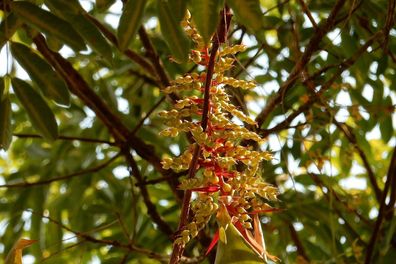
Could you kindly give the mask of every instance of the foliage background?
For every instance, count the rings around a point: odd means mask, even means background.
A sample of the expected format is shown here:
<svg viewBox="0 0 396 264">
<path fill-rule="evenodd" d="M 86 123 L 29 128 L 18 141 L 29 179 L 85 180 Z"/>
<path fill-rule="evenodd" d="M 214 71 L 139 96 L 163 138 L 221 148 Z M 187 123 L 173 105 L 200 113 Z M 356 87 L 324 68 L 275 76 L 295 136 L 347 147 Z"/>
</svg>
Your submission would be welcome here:
<svg viewBox="0 0 396 264">
<path fill-rule="evenodd" d="M 229 1 L 237 15 L 232 22 L 228 43 L 245 43 L 249 50 L 237 55 L 238 63 L 228 75 L 257 81 L 257 88 L 251 91 L 230 90 L 234 103 L 255 118 L 259 125 L 256 130 L 269 141 L 261 148 L 274 152 L 275 160 L 262 164 L 262 177 L 279 187 L 281 194 L 277 207 L 284 210 L 261 217 L 268 250 L 286 263 L 372 263 L 392 263 L 396 253 L 394 206 L 396 195 L 395 119 L 396 83 L 395 66 L 396 32 L 393 28 L 395 2 L 382 0 L 314 1 L 260 1 L 260 9 L 256 5 L 258 1 Z M 70 107 L 61 107 L 46 99 L 59 125 L 59 138 L 52 142 L 41 139 L 27 117 L 26 109 L 8 86 L 12 109 L 12 125 L 13 141 L 7 152 L 0 151 L 0 250 L 6 255 L 18 236 L 29 237 L 40 241 L 25 251 L 27 262 L 60 263 L 157 263 L 166 261 L 171 249 L 170 236 L 177 226 L 180 206 L 180 192 L 176 191 L 178 173 L 160 168 L 160 159 L 167 155 L 177 155 L 189 144 L 184 134 L 174 139 L 157 135 L 165 127 L 156 112 L 172 108 L 172 100 L 160 92 L 174 78 L 195 69 L 191 63 L 176 64 L 170 58 L 174 44 L 188 50 L 188 45 L 165 37 L 175 29 L 158 23 L 157 1 L 147 1 L 141 27 L 125 51 L 117 48 L 116 32 L 123 1 L 80 1 L 86 12 L 78 15 L 91 21 L 106 42 L 100 51 L 91 46 L 87 51 L 75 52 L 63 44 L 63 40 L 49 32 L 44 40 L 41 32 L 32 33 L 33 23 L 19 23 L 10 39 L 30 46 L 43 56 L 65 80 L 72 95 Z M 3 76 L 7 73 L 29 79 L 4 44 L 1 55 Z M 190 261 L 199 261 L 209 242 L 203 237 L 190 243 L 185 252 Z M 13 12 L 8 0 L 0 2 L 4 24 L 4 13 Z M 175 6 L 168 15 L 177 18 L 176 8 L 184 5 L 186 1 L 168 1 Z M 215 222 L 205 231 L 207 236 L 214 235 Z M 2 26 L 2 46 L 8 34 Z M 69 19 L 72 26 L 77 27 L 78 20 Z M 106 62 L 109 49 L 114 57 Z M 50 11 L 60 18 L 65 14 Z M 38 5 L 47 1 L 29 1 Z M 257 15 L 243 16 L 245 11 Z M 5 132 L 5 122 L 0 129 Z"/>
</svg>

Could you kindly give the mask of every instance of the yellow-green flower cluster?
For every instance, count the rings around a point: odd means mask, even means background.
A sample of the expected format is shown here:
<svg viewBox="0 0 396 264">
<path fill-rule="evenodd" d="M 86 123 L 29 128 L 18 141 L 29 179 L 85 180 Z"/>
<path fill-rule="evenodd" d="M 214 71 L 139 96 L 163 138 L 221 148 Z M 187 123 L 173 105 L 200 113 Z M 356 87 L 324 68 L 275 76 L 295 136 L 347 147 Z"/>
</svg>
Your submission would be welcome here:
<svg viewBox="0 0 396 264">
<path fill-rule="evenodd" d="M 225 76 L 226 71 L 233 67 L 235 54 L 246 49 L 245 45 L 223 46 L 216 56 L 213 79 L 210 91 L 208 121 L 206 130 L 202 129 L 201 122 L 204 101 L 203 96 L 203 88 L 206 76 L 205 71 L 198 73 L 190 73 L 173 80 L 170 86 L 165 89 L 165 93 L 189 93 L 184 97 L 175 103 L 173 110 L 160 112 L 168 127 L 160 133 L 164 136 L 176 136 L 181 132 L 189 133 L 195 142 L 180 156 L 171 158 L 167 157 L 163 159 L 162 164 L 165 169 L 171 169 L 178 171 L 189 169 L 192 162 L 194 149 L 197 144 L 201 151 L 196 163 L 198 167 L 194 177 L 181 180 L 179 188 L 183 190 L 191 190 L 197 194 L 191 203 L 192 217 L 185 229 L 180 233 L 174 243 L 185 244 L 203 228 L 212 216 L 216 216 L 220 225 L 224 226 L 232 217 L 240 222 L 244 228 L 252 228 L 251 215 L 263 212 L 271 208 L 264 200 L 276 200 L 278 190 L 273 186 L 264 182 L 257 172 L 262 161 L 272 159 L 271 153 L 259 151 L 247 146 L 241 145 L 242 142 L 255 141 L 260 144 L 264 140 L 258 135 L 244 126 L 232 121 L 233 117 L 238 120 L 249 125 L 256 125 L 255 121 L 231 103 L 225 88 L 229 86 L 244 89 L 253 89 L 256 83 Z M 187 16 L 183 23 L 187 33 L 196 44 L 196 50 L 191 51 L 190 60 L 197 64 L 208 66 L 210 55 L 201 38 Z"/>
</svg>

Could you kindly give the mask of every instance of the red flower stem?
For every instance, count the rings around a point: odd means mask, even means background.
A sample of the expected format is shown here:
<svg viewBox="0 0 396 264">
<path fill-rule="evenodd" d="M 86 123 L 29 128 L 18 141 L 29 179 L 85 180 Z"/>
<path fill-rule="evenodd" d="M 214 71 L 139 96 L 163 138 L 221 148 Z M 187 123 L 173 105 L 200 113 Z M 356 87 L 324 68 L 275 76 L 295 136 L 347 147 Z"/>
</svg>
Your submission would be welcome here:
<svg viewBox="0 0 396 264">
<path fill-rule="evenodd" d="M 219 45 L 225 41 L 224 37 L 228 30 L 230 19 L 230 12 L 227 6 L 221 13 L 223 17 L 220 24 L 212 45 L 212 49 L 207 67 L 204 95 L 204 100 L 201 127 L 205 132 L 208 124 L 209 109 L 210 103 L 210 89 L 212 81 L 214 69 L 215 61 Z M 189 221 L 190 203 L 192 192 L 191 190 L 186 190 L 183 197 L 182 206 L 179 225 L 178 230 L 176 235 L 180 233 L 185 227 Z M 188 174 L 188 178 L 193 178 L 195 175 L 201 150 L 200 146 L 197 144 L 194 149 L 194 151 Z M 173 245 L 173 249 L 170 261 L 171 264 L 176 264 L 180 262 L 185 246 L 181 244 L 176 243 Z"/>
<path fill-rule="evenodd" d="M 219 42 L 215 41 L 212 46 L 212 48 L 211 52 L 207 69 L 205 84 L 204 96 L 204 100 L 202 117 L 202 121 L 201 125 L 204 132 L 205 132 L 207 127 L 209 118 L 210 102 L 210 88 L 212 83 L 212 79 L 214 70 L 215 61 L 217 53 L 219 46 Z"/>
</svg>

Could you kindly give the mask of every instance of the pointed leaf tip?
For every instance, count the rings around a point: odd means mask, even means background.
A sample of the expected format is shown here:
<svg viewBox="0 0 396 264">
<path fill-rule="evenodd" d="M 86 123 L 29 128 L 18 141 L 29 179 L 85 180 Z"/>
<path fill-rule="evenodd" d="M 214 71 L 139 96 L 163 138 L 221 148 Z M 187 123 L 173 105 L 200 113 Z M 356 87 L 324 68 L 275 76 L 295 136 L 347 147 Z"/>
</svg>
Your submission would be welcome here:
<svg viewBox="0 0 396 264">
<path fill-rule="evenodd" d="M 53 113 L 43 98 L 31 87 L 29 83 L 17 78 L 13 78 L 11 81 L 13 89 L 16 95 L 20 101 L 26 111 L 33 126 L 40 134 L 44 138 L 49 141 L 55 140 L 58 136 L 58 128 L 55 117 Z"/>
</svg>

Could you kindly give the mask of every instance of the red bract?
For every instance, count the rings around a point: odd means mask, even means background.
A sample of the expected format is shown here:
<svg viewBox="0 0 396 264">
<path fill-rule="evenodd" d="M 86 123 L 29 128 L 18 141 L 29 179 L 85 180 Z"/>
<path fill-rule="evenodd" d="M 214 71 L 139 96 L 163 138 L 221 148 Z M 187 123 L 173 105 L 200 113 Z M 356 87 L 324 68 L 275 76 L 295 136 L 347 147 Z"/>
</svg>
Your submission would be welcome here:
<svg viewBox="0 0 396 264">
<path fill-rule="evenodd" d="M 220 186 L 216 185 L 211 185 L 211 186 L 195 188 L 191 189 L 192 191 L 201 192 L 211 193 L 218 192 L 220 190 Z"/>
<path fill-rule="evenodd" d="M 205 254 L 205 256 L 207 256 L 215 246 L 217 243 L 219 239 L 219 230 L 217 230 L 213 237 L 213 238 Z"/>
</svg>

